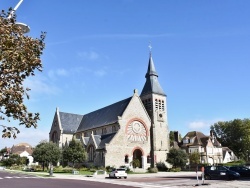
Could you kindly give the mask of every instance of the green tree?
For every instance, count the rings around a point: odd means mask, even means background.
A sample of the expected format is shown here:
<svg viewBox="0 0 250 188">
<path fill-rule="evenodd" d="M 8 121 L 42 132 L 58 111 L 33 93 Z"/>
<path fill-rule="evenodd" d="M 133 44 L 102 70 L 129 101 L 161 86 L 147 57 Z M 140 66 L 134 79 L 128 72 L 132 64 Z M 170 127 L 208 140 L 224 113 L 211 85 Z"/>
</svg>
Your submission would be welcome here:
<svg viewBox="0 0 250 188">
<path fill-rule="evenodd" d="M 86 152 L 81 143 L 82 142 L 77 141 L 73 138 L 70 142 L 68 146 L 65 146 L 62 153 L 63 153 L 63 161 L 69 163 L 67 162 L 72 162 L 74 168 L 75 163 L 80 163 L 85 161 L 86 159 Z"/>
<path fill-rule="evenodd" d="M 48 165 L 51 163 L 57 163 L 59 160 L 61 155 L 61 151 L 59 147 L 59 146 L 54 143 L 45 141 L 42 141 L 34 148 L 32 156 L 34 157 L 34 161 L 42 163 L 43 168 L 43 172 L 44 170 L 45 165 L 46 166 L 48 170 Z"/>
<path fill-rule="evenodd" d="M 174 134 L 175 131 L 170 131 L 169 135 L 170 143 L 174 142 L 175 141 Z M 182 139 L 181 134 L 178 134 L 178 138 L 180 142 Z"/>
<path fill-rule="evenodd" d="M 6 147 L 0 150 L 0 154 L 2 157 L 5 153 L 6 155 L 7 149 Z"/>
<path fill-rule="evenodd" d="M 248 159 L 248 153 L 250 150 L 250 119 L 242 119 L 244 120 L 239 119 L 235 119 L 231 121 L 220 121 L 216 123 L 215 123 L 210 127 L 217 139 L 224 147 L 228 147 L 232 150 L 233 150 L 236 155 L 237 156 L 246 160 Z"/>
<path fill-rule="evenodd" d="M 187 162 L 188 156 L 183 150 L 179 149 L 171 148 L 168 154 L 167 161 L 168 163 L 172 164 L 174 168 L 181 167 L 185 166 Z"/>
<path fill-rule="evenodd" d="M 24 35 L 22 30 L 16 23 L 16 18 L 15 14 L 10 18 L 7 17 L 10 15 L 11 10 L 10 8 L 9 12 L 2 10 L 0 13 L 0 82 L 0 119 L 4 122 L 14 120 L 18 121 L 20 125 L 25 125 L 26 128 L 37 127 L 37 122 L 39 119 L 39 113 L 30 113 L 24 103 L 24 98 L 29 99 L 28 91 L 31 89 L 27 88 L 24 88 L 23 84 L 26 79 L 31 76 L 35 76 L 35 70 L 42 71 L 41 56 L 45 46 L 44 41 L 45 37 L 45 33 L 42 33 L 40 37 L 35 39 L 28 36 Z M 6 137 L 10 138 L 12 135 L 14 139 L 19 132 L 19 130 L 15 127 L 5 125 L 3 122 L 0 126 L 3 128 L 2 137 Z"/>
<path fill-rule="evenodd" d="M 196 164 L 196 165 L 200 163 L 200 154 L 198 152 L 194 152 L 190 154 L 189 157 L 190 164 Z"/>
<path fill-rule="evenodd" d="M 9 158 L 3 160 L 2 162 L 4 166 L 9 166 L 7 167 L 14 165 L 20 165 L 24 164 L 22 162 L 22 158 L 17 154 L 11 154 L 10 153 Z"/>
</svg>

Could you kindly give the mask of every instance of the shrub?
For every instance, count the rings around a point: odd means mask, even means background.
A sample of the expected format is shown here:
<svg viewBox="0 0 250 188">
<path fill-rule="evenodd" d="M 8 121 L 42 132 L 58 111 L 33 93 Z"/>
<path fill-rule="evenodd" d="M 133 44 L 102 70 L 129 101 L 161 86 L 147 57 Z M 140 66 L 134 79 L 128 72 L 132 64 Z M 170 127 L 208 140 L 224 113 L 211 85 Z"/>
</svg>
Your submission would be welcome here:
<svg viewBox="0 0 250 188">
<path fill-rule="evenodd" d="M 111 172 L 114 167 L 110 166 L 106 166 L 106 170 L 107 172 Z"/>
<path fill-rule="evenodd" d="M 132 172 L 130 168 L 128 166 L 126 169 L 126 173 L 131 173 Z"/>
<path fill-rule="evenodd" d="M 157 173 L 158 172 L 158 168 L 154 167 L 154 168 L 149 167 L 151 168 L 148 168 L 148 172 L 151 173 Z"/>
<path fill-rule="evenodd" d="M 72 167 L 66 167 L 62 169 L 62 171 L 68 173 L 72 173 L 73 169 Z"/>
<path fill-rule="evenodd" d="M 180 172 L 181 170 L 181 168 L 179 167 L 175 167 L 177 168 L 172 168 L 171 167 L 170 172 Z"/>
<path fill-rule="evenodd" d="M 87 167 L 84 167 L 80 168 L 80 171 L 88 171 L 88 168 Z"/>
<path fill-rule="evenodd" d="M 140 160 L 138 159 L 134 159 L 132 162 L 132 164 L 134 168 L 139 167 L 140 167 Z"/>
<path fill-rule="evenodd" d="M 168 169 L 165 164 L 166 163 L 160 162 L 158 163 L 156 163 L 156 167 L 157 167 L 159 171 L 167 171 Z"/>
<path fill-rule="evenodd" d="M 88 170 L 91 172 L 96 172 L 96 169 L 92 168 Z"/>
</svg>

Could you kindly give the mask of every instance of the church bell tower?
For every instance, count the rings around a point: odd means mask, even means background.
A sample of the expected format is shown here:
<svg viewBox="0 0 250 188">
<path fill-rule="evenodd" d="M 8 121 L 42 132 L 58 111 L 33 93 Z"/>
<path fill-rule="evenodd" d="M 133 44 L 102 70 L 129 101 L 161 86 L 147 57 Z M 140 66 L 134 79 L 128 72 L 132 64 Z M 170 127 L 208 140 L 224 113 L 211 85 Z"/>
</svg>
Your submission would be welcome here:
<svg viewBox="0 0 250 188">
<path fill-rule="evenodd" d="M 154 167 L 157 163 L 161 162 L 166 164 L 167 154 L 169 151 L 170 146 L 169 139 L 169 135 L 167 115 L 167 97 L 160 85 L 158 81 L 158 75 L 156 71 L 152 57 L 152 54 L 150 50 L 148 67 L 147 72 L 145 76 L 146 78 L 146 82 L 144 86 L 140 96 L 143 103 L 151 119 L 150 139 L 151 143 L 151 166 Z"/>
</svg>

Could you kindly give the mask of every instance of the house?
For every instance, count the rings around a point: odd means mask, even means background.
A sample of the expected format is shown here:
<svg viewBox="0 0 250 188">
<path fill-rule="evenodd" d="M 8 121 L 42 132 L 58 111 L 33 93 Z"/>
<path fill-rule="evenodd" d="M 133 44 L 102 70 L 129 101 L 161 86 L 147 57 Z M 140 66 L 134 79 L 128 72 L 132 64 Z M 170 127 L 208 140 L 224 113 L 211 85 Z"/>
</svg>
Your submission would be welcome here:
<svg viewBox="0 0 250 188">
<path fill-rule="evenodd" d="M 178 140 L 179 136 L 178 131 L 174 132 L 175 138 L 175 142 L 179 143 L 178 144 L 178 147 L 183 150 L 187 153 L 190 154 L 196 152 L 200 153 L 200 162 L 203 163 L 207 163 L 212 165 L 214 164 L 223 163 L 223 152 L 222 147 L 221 145 L 213 134 L 212 131 L 209 136 L 204 135 L 202 132 L 194 131 L 189 132 L 185 135 L 181 141 Z"/>
<path fill-rule="evenodd" d="M 26 143 L 20 143 L 16 145 L 13 145 L 10 151 L 11 154 L 16 154 L 20 156 L 21 157 L 27 157 L 28 161 L 29 159 L 29 164 L 32 164 L 33 163 L 33 159 L 32 155 L 33 151 L 32 146 Z"/>
<path fill-rule="evenodd" d="M 167 117 L 167 98 L 165 93 L 161 87 L 158 79 L 158 75 L 155 68 L 151 52 L 150 53 L 146 77 L 146 81 L 140 95 L 137 90 L 134 90 L 133 95 L 127 98 L 83 115 L 62 112 L 57 108 L 53 119 L 49 137 L 50 140 L 62 147 L 70 141 L 73 136 L 81 141 L 87 152 L 88 156 L 88 165 L 99 166 L 116 166 L 114 167 L 125 166 L 132 167 L 132 160 L 140 160 L 140 168 L 145 170 L 151 166 L 155 166 L 156 163 L 161 162 L 165 163 L 169 147 L 169 135 Z"/>
<path fill-rule="evenodd" d="M 236 161 L 239 159 L 237 157 L 232 150 L 227 147 L 222 147 L 223 155 L 223 162 L 221 163 L 226 163 L 234 161 Z"/>
</svg>

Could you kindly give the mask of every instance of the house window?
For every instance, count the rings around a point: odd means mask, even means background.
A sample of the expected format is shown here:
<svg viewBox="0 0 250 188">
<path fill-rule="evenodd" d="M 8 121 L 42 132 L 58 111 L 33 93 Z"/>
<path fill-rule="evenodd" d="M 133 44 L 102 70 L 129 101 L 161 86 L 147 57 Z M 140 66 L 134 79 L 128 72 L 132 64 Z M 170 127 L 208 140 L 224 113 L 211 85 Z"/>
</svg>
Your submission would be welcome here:
<svg viewBox="0 0 250 188">
<path fill-rule="evenodd" d="M 90 162 L 94 161 L 94 149 L 93 145 L 90 145 L 89 148 L 88 153 L 88 157 Z"/>
<path fill-rule="evenodd" d="M 76 134 L 76 139 L 80 139 L 80 134 Z"/>
<path fill-rule="evenodd" d="M 94 129 L 93 134 L 96 135 L 96 130 L 95 131 Z"/>
</svg>

